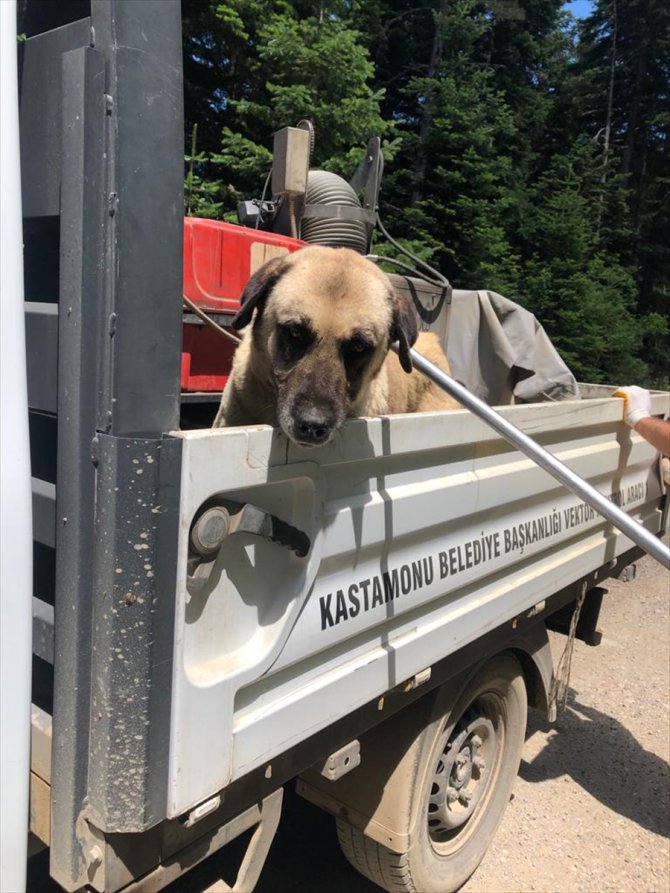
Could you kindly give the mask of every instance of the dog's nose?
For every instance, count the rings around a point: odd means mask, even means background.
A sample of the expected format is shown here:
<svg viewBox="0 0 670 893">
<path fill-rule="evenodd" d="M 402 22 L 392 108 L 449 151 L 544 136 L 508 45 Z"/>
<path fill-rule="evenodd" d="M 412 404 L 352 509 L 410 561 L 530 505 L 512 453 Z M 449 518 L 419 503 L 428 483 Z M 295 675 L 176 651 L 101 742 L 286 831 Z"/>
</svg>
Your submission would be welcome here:
<svg viewBox="0 0 670 893">
<path fill-rule="evenodd" d="M 332 414 L 312 409 L 312 410 L 301 413 L 295 420 L 295 431 L 297 439 L 302 443 L 306 443 L 317 445 L 325 442 L 331 435 L 335 420 Z"/>
</svg>

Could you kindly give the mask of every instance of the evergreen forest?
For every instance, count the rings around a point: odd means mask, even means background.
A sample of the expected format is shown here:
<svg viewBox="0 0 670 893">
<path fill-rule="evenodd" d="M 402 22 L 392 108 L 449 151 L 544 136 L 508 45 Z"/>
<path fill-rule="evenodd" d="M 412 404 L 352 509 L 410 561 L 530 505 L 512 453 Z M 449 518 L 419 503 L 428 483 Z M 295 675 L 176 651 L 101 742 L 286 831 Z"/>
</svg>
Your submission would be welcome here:
<svg viewBox="0 0 670 893">
<path fill-rule="evenodd" d="M 260 197 L 270 167 L 273 132 L 308 117 L 317 131 L 313 165 L 351 178 L 372 135 L 382 137 L 385 165 L 379 211 L 389 233 L 446 275 L 456 288 L 489 288 L 533 311 L 578 380 L 668 388 L 670 276 L 670 4 L 665 0 L 596 0 L 588 17 L 577 20 L 562 0 L 209 0 L 184 0 L 186 203 L 188 214 L 234 220 L 237 201 Z"/>
</svg>

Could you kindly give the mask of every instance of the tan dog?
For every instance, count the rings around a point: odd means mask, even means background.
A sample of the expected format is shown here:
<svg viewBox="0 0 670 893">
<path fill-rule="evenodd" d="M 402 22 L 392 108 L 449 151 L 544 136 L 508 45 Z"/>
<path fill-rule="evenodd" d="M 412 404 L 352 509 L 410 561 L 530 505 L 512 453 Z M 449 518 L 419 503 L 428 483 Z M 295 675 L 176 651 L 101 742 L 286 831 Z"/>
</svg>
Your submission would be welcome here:
<svg viewBox="0 0 670 893">
<path fill-rule="evenodd" d="M 234 328 L 243 328 L 253 321 L 236 353 L 214 427 L 263 423 L 280 427 L 292 441 L 307 447 L 327 443 L 347 418 L 457 408 L 458 404 L 418 372 L 413 372 L 409 350 L 416 340 L 416 349 L 446 372 L 449 367 L 436 335 L 427 332 L 417 336 L 416 318 L 408 300 L 395 293 L 387 276 L 369 261 L 351 250 L 311 246 L 265 264 L 249 281 L 242 297 L 242 307 L 233 321 Z M 399 341 L 399 357 L 389 352 L 390 344 Z"/>
</svg>

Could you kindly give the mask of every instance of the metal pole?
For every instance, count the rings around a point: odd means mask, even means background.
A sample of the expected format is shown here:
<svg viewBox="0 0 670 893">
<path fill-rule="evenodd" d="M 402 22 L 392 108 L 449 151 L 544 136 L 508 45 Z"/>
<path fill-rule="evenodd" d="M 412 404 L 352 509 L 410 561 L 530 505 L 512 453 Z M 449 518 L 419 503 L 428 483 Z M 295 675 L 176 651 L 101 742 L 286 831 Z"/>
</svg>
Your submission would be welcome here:
<svg viewBox="0 0 670 893">
<path fill-rule="evenodd" d="M 460 403 L 492 427 L 500 435 L 597 511 L 612 524 L 666 568 L 670 569 L 670 549 L 645 528 L 631 518 L 622 510 L 576 474 L 563 463 L 460 384 L 412 348 L 410 352 L 414 367 L 420 371 Z M 392 348 L 397 351 L 397 345 Z"/>
</svg>

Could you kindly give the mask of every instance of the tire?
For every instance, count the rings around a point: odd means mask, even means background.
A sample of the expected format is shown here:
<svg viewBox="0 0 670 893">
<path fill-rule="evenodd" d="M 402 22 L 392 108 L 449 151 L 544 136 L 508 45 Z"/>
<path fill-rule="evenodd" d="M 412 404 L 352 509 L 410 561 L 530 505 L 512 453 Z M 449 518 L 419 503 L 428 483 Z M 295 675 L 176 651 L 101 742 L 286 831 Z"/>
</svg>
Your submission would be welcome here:
<svg viewBox="0 0 670 893">
<path fill-rule="evenodd" d="M 353 867 L 389 893 L 452 893 L 465 883 L 480 863 L 501 820 L 516 778 L 525 736 L 527 713 L 527 696 L 521 667 L 513 655 L 504 652 L 485 664 L 467 684 L 451 710 L 424 729 L 420 758 L 414 775 L 392 780 L 394 784 L 412 786 L 409 793 L 411 830 L 406 851 L 398 854 L 368 837 L 342 819 L 337 819 L 338 839 L 344 854 Z"/>
</svg>

